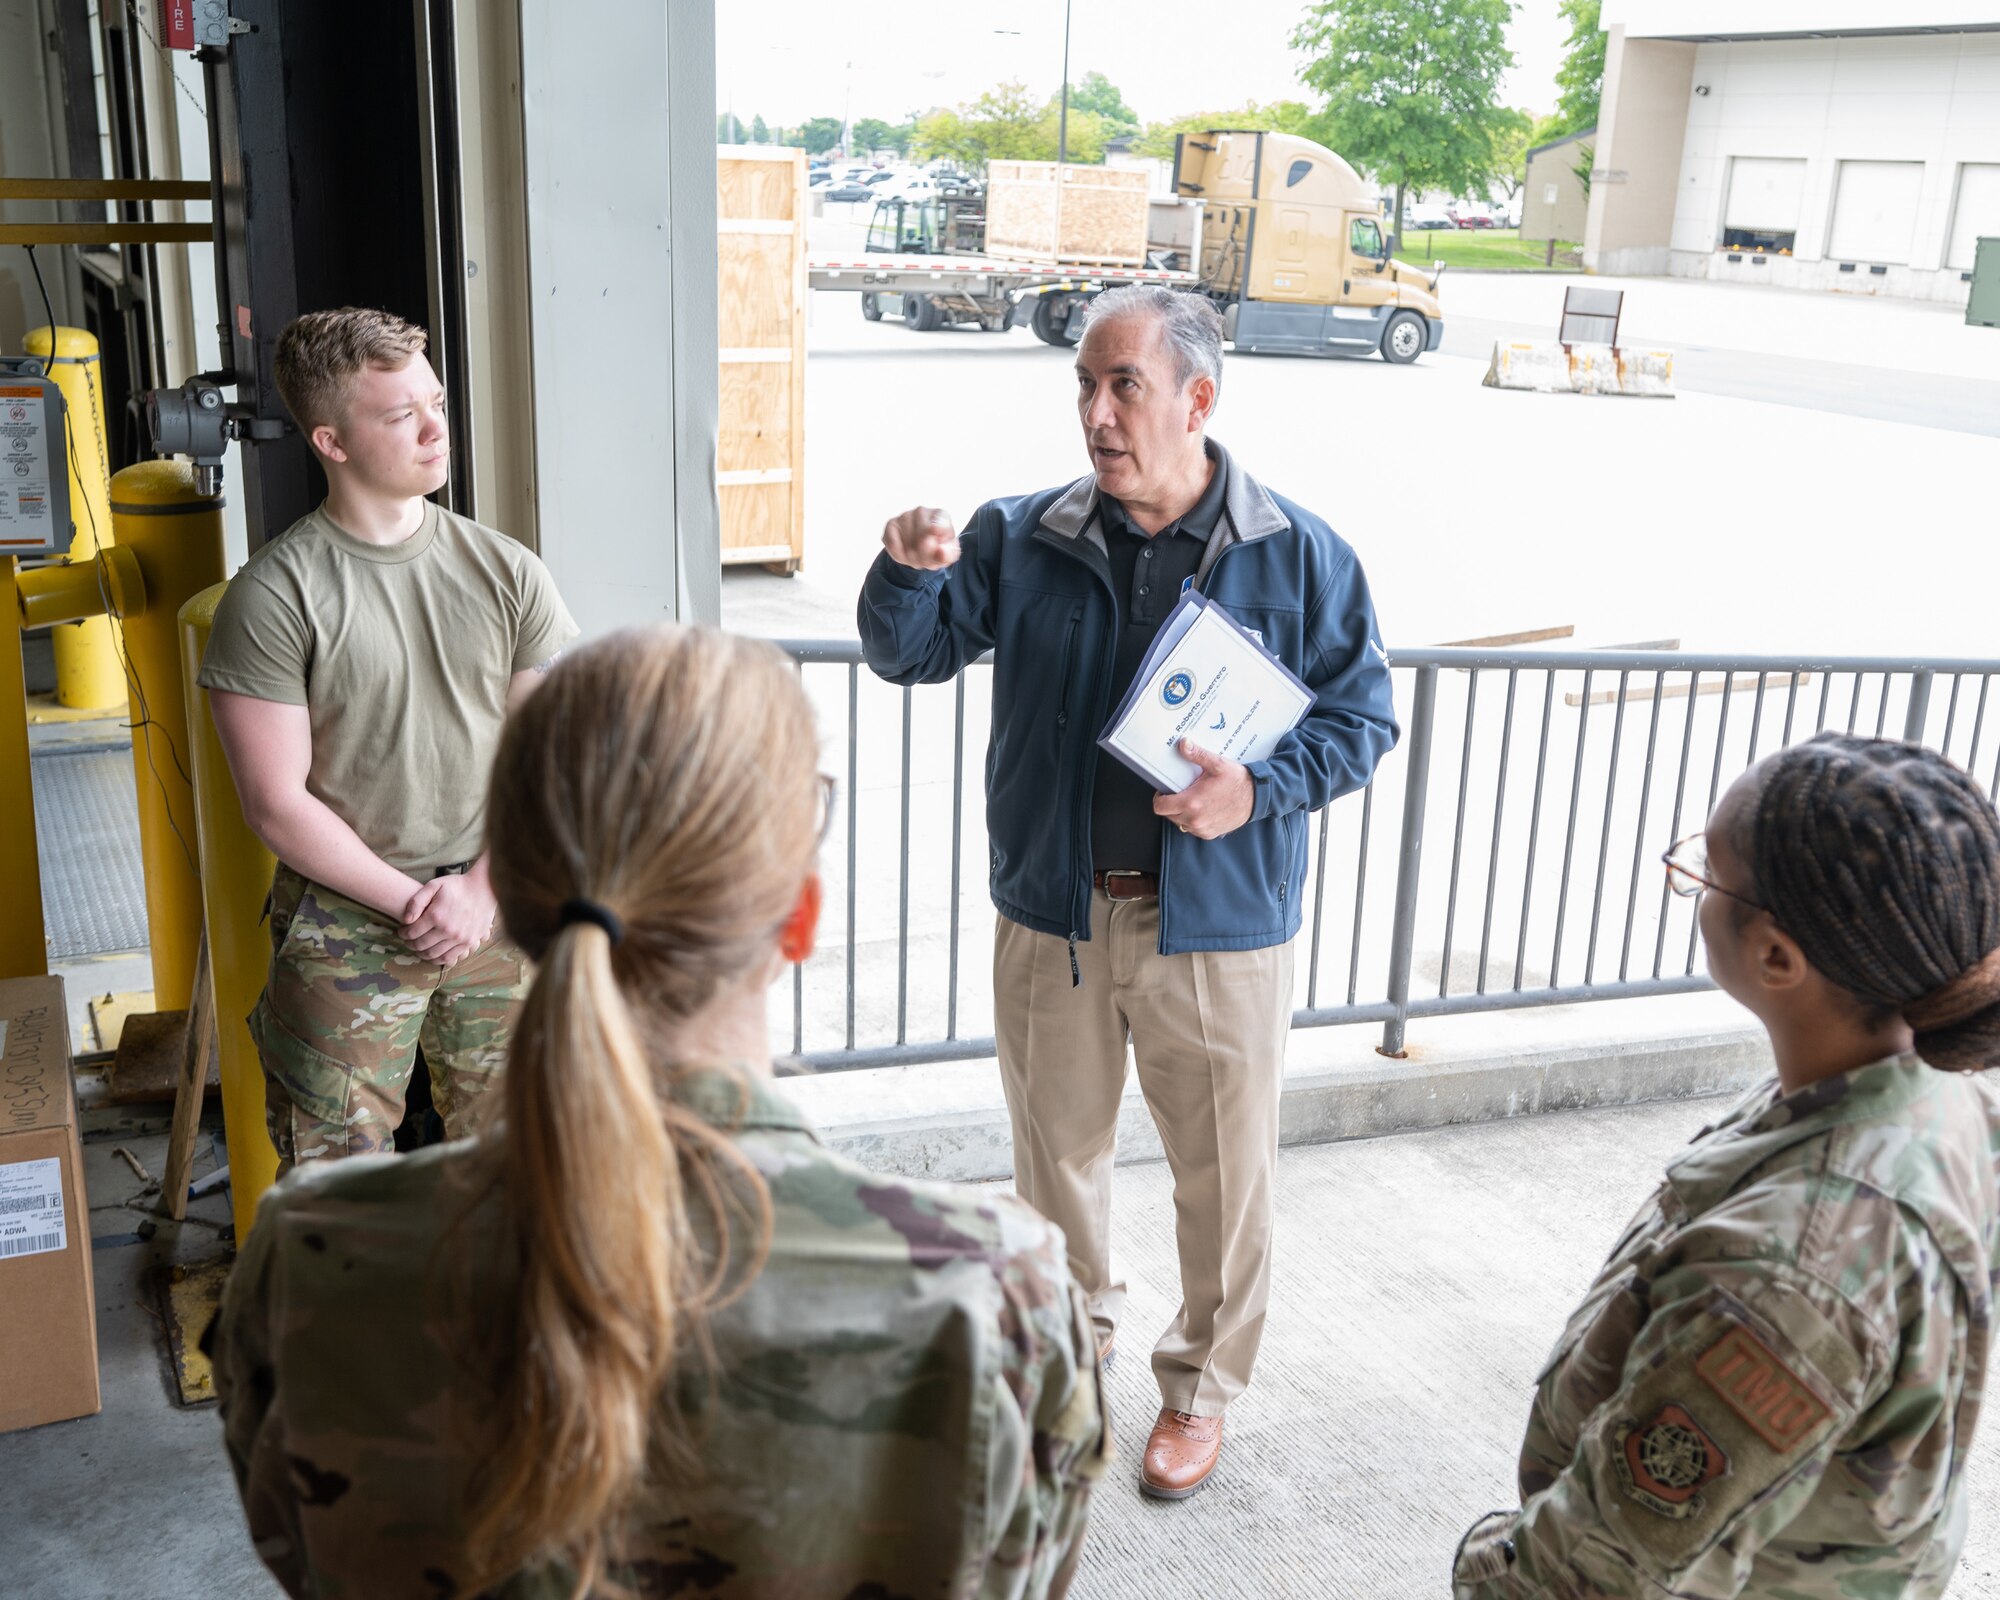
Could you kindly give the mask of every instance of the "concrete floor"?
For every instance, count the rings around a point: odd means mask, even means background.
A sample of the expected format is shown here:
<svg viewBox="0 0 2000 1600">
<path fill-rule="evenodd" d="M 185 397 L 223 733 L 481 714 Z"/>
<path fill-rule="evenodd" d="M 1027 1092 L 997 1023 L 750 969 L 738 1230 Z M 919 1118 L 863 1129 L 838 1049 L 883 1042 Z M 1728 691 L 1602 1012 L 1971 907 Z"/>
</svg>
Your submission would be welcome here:
<svg viewBox="0 0 2000 1600">
<path fill-rule="evenodd" d="M 1177 1595 L 1399 1600 L 1443 1595 L 1449 1556 L 1465 1524 L 1510 1499 L 1514 1456 L 1533 1372 L 1615 1235 L 1666 1160 L 1718 1107 L 1688 1103 L 1547 1116 L 1284 1151 L 1279 1167 L 1279 1258 L 1269 1330 L 1255 1386 L 1232 1412 L 1224 1462 L 1208 1490 L 1176 1506 L 1141 1499 L 1133 1481 L 1156 1400 L 1146 1349 L 1177 1303 L 1169 1175 L 1159 1163 L 1121 1168 L 1115 1181 L 1116 1247 L 1133 1289 L 1111 1385 L 1120 1460 L 1097 1496 L 1078 1600 Z M 120 1205 L 140 1186 L 110 1150 L 122 1144 L 157 1172 L 164 1129 L 93 1113 L 88 1148 L 105 1406 L 100 1416 L 0 1438 L 0 1480 L 10 1487 L 0 1530 L 0 1591 L 10 1600 L 99 1600 L 129 1596 L 264 1600 L 279 1593 L 249 1549 L 211 1408 L 177 1409 L 149 1284 L 163 1262 L 214 1256 L 226 1211 L 219 1198 L 196 1206 L 198 1221 L 144 1243 L 131 1237 L 141 1215 Z M 1976 1453 L 1973 1533 L 1951 1600 L 2000 1599 L 2000 1430 L 1990 1425 Z"/>
</svg>

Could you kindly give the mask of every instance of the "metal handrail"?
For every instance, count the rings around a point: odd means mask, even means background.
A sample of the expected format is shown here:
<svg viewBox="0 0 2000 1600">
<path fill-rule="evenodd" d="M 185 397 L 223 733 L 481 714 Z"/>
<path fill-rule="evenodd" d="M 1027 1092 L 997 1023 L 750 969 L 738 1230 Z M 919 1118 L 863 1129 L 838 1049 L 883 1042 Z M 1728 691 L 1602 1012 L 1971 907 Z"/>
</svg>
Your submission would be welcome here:
<svg viewBox="0 0 2000 1600">
<path fill-rule="evenodd" d="M 1383 1053 L 1400 1057 L 1411 1019 L 1708 990 L 1691 907 L 1642 889 L 1665 843 L 1700 826 L 1732 777 L 1772 750 L 1826 727 L 1926 741 L 1954 756 L 2000 795 L 1999 695 L 2000 659 L 1948 659 L 1901 655 L 1789 655 L 1504 646 L 1427 648 L 1390 651 L 1406 734 L 1367 787 L 1317 812 L 1308 844 L 1311 895 L 1303 1003 L 1294 1013 L 1294 1027 L 1381 1022 Z M 960 941 L 964 839 L 968 702 L 964 672 L 954 679 L 947 966 L 943 1037 L 912 1038 L 911 992 L 912 799 L 917 701 L 945 691 L 884 686 L 868 674 L 858 640 L 777 640 L 802 672 L 835 667 L 847 672 L 845 998 L 839 1047 L 809 1049 L 804 968 L 794 968 L 793 1050 L 821 1069 L 932 1062 L 991 1055 L 990 1035 L 961 1035 Z M 860 797 L 863 684 L 900 698 L 894 1040 L 857 1039 Z M 1352 850 L 1352 915 L 1328 916 L 1335 828 Z M 1395 866 L 1395 890 L 1386 910 L 1367 896 L 1371 859 Z M 1452 819 L 1448 870 L 1426 869 L 1427 847 L 1447 810 Z M 1401 817 L 1393 842 L 1373 828 L 1378 788 Z M 1435 961 L 1435 992 L 1419 992 L 1418 971 Z M 1321 998 L 1345 965 L 1345 999 Z M 1479 689 L 1503 677 L 1505 699 Z M 1459 760 L 1434 760 L 1443 738 Z"/>
</svg>

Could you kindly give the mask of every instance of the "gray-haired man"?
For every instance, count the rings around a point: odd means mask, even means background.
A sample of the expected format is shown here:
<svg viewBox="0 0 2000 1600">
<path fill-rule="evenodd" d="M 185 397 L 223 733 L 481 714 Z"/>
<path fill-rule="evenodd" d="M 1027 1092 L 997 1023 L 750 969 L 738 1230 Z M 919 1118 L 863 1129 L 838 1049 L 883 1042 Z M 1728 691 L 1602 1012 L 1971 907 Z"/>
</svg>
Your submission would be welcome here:
<svg viewBox="0 0 2000 1600">
<path fill-rule="evenodd" d="M 1221 320 L 1207 300 L 1158 288 L 1108 291 L 1092 304 L 1076 360 L 1077 406 L 1093 471 L 1069 486 L 981 505 L 961 540 L 943 511 L 917 507 L 890 520 L 857 610 L 868 663 L 892 683 L 945 681 L 987 648 L 994 651 L 994 708 L 987 770 L 998 1055 L 1013 1124 L 1016 1188 L 1066 1233 L 1073 1272 L 1090 1296 L 1102 1354 L 1108 1358 L 1126 1291 L 1109 1264 L 1109 1188 L 1129 1044 L 1173 1173 L 1183 1304 L 1152 1356 L 1163 1402 L 1142 1466 L 1142 1488 L 1165 1499 L 1194 1493 L 1217 1463 L 1224 1408 L 1248 1385 L 1268 1301 L 1273 1170 L 1309 812 L 1364 784 L 1397 737 L 1388 672 L 1364 578 L 1352 551 L 1318 518 L 1266 490 L 1205 435 L 1221 377 Z M 1317 695 L 1308 717 L 1266 760 L 1245 766 L 1184 746 L 1203 773 L 1180 794 L 1158 795 L 1094 743 L 1181 590 L 1192 583 L 1254 631 Z"/>
</svg>

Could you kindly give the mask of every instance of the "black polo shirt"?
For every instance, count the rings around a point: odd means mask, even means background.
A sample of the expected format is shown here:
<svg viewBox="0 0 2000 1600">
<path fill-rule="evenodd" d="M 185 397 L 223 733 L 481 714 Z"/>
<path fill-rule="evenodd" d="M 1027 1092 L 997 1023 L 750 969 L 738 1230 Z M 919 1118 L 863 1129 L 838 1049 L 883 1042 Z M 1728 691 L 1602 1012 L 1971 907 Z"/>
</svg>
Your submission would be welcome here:
<svg viewBox="0 0 2000 1600">
<path fill-rule="evenodd" d="M 1097 514 L 1106 545 L 1117 612 L 1109 707 L 1115 709 L 1129 688 L 1159 628 L 1198 569 L 1211 537 L 1223 515 L 1227 472 L 1211 453 L 1215 468 L 1200 500 L 1183 516 L 1150 537 L 1132 523 L 1118 500 L 1100 494 Z M 1160 870 L 1162 821 L 1153 810 L 1154 787 L 1122 763 L 1099 749 L 1092 808 L 1093 865 L 1095 869 Z"/>
</svg>

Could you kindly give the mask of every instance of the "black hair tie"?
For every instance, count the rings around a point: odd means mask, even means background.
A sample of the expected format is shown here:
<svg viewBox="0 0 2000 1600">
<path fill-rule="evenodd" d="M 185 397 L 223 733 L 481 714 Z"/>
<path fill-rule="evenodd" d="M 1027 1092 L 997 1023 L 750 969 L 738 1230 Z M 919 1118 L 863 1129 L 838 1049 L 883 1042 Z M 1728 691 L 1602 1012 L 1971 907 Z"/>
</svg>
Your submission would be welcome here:
<svg viewBox="0 0 2000 1600">
<path fill-rule="evenodd" d="M 624 929 L 621 919 L 606 906 L 585 898 L 571 898 L 563 902 L 559 909 L 559 927 L 566 927 L 580 922 L 595 925 L 605 932 L 612 946 L 617 946 L 622 940 Z"/>
</svg>

